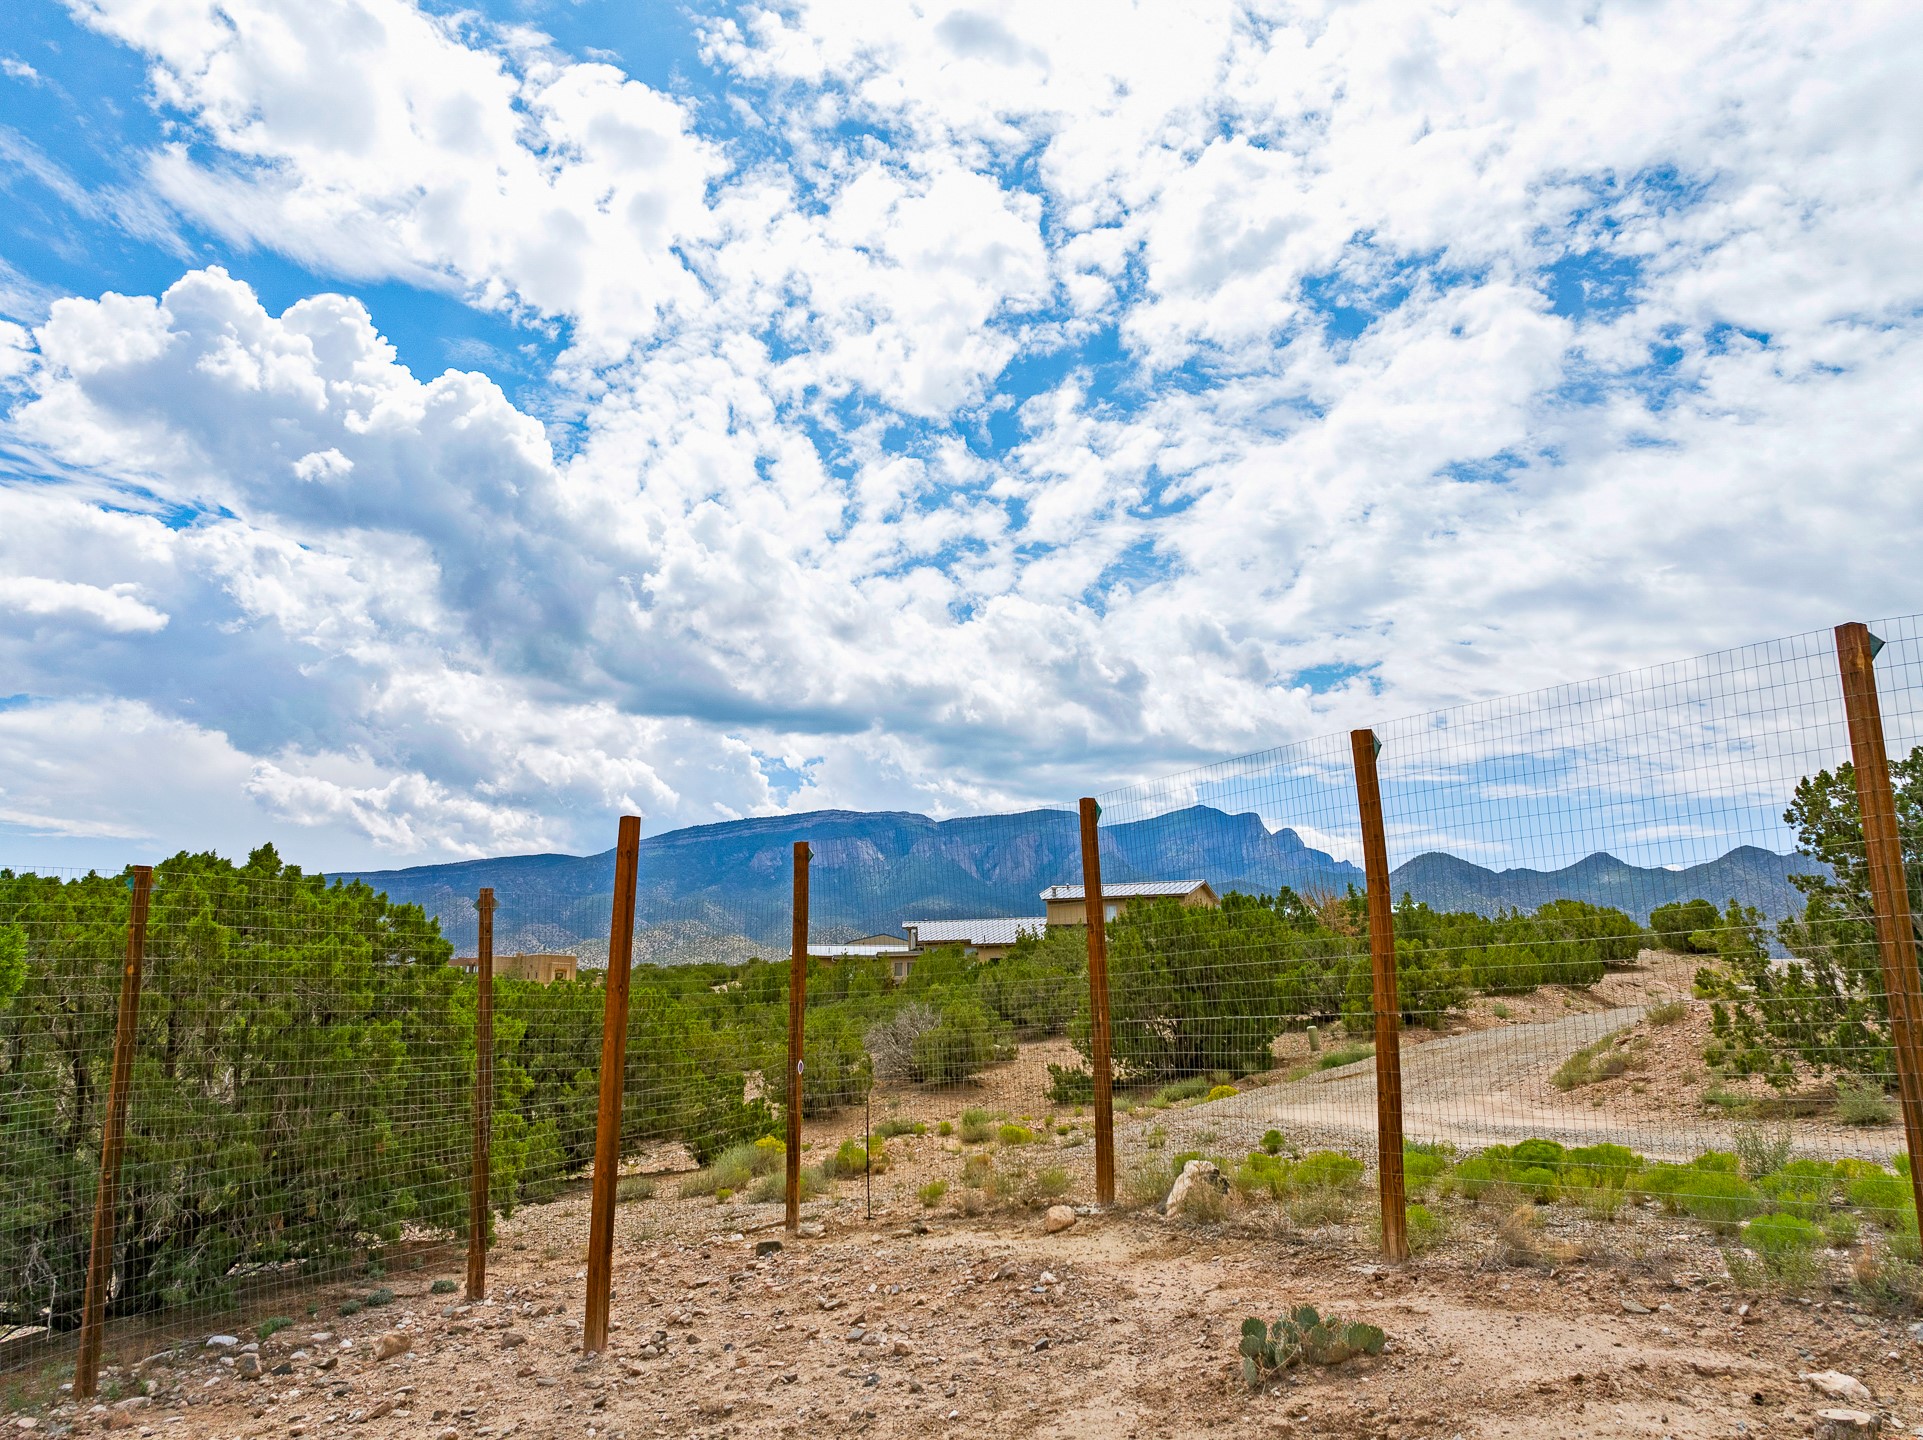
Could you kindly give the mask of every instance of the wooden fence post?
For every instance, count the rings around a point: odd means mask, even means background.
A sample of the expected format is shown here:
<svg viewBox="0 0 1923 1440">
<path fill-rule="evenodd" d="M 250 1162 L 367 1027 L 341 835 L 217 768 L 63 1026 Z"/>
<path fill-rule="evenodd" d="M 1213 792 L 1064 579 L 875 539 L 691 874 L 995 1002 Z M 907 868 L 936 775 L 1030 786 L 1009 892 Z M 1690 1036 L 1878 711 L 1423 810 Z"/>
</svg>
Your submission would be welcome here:
<svg viewBox="0 0 1923 1440">
<path fill-rule="evenodd" d="M 621 816 L 619 823 L 614 891 L 608 952 L 604 1023 L 589 1239 L 583 1353 L 598 1354 L 607 1344 L 612 1282 L 612 1251 L 623 1111 L 624 1074 L 640 832 L 639 817 Z"/>
<path fill-rule="evenodd" d="M 786 1230 L 791 1235 L 797 1234 L 799 1225 L 805 1004 L 809 925 L 809 867 L 812 850 L 805 840 L 793 844 L 793 903 L 788 1030 L 788 1063 L 785 1166 Z"/>
<path fill-rule="evenodd" d="M 1388 1260 L 1399 1262 L 1409 1259 L 1406 1224 L 1400 1053 L 1400 1018 L 1391 887 L 1376 760 L 1380 745 L 1372 729 L 1357 729 L 1351 735 L 1364 852 L 1371 952 L 1378 1115 L 1378 1161 L 1383 1253 Z"/>
<path fill-rule="evenodd" d="M 1113 1122 L 1110 996 L 1106 963 L 1106 919 L 1099 853 L 1099 804 L 1087 796 L 1080 801 L 1080 829 L 1090 997 L 1091 1041 L 1096 1155 L 1096 1203 L 1112 1206 L 1115 1195 L 1115 1160 Z"/>
<path fill-rule="evenodd" d="M 467 1300 L 477 1303 L 485 1298 L 487 1238 L 491 1209 L 491 1133 L 494 1081 L 493 1022 L 493 924 L 495 901 L 493 889 L 484 887 L 478 891 L 477 1002 L 475 1034 L 476 1066 L 473 1114 L 474 1127 L 466 1285 Z"/>
<path fill-rule="evenodd" d="M 1835 630 L 1878 943 L 1881 954 L 1901 1111 L 1910 1163 L 1910 1182 L 1919 1213 L 1923 1213 L 1923 979 L 1919 975 L 1915 936 L 1873 664 L 1881 644 L 1862 623 L 1850 622 Z"/>
<path fill-rule="evenodd" d="M 76 1400 L 91 1398 L 96 1394 L 102 1348 L 105 1304 L 113 1272 L 119 1173 L 124 1142 L 153 873 L 150 866 L 132 868 L 132 892 L 108 1101 L 103 1123 L 101 1157 L 88 1272 L 83 1300 L 82 1321 L 72 1393 Z"/>
</svg>

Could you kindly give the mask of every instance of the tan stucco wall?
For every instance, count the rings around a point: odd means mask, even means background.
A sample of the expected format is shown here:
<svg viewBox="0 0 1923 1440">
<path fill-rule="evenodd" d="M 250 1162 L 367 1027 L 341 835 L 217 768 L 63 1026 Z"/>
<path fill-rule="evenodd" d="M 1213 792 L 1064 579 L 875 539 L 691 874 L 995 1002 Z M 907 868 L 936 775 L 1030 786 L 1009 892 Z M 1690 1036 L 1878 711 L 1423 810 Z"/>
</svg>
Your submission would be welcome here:
<svg viewBox="0 0 1923 1440">
<path fill-rule="evenodd" d="M 1085 902 L 1081 899 L 1046 902 L 1048 925 L 1083 926 L 1087 923 Z M 1220 904 L 1212 889 L 1205 887 L 1196 890 L 1181 899 L 1184 906 L 1205 906 L 1213 908 Z M 1118 916 L 1126 912 L 1130 905 L 1161 897 L 1130 896 L 1126 897 L 1105 897 L 1105 909 L 1112 907 L 1112 915 Z"/>
</svg>

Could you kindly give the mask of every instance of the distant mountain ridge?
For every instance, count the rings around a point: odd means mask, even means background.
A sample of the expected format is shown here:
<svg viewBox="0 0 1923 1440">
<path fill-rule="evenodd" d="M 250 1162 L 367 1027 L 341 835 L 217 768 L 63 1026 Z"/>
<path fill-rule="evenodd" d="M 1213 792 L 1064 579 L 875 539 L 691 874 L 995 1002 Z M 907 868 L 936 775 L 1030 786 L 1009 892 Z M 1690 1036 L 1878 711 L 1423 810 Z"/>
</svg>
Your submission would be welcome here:
<svg viewBox="0 0 1923 1440">
<path fill-rule="evenodd" d="M 661 962 L 787 953 L 792 845 L 810 842 L 811 930 L 817 941 L 846 940 L 877 932 L 899 933 L 903 920 L 1035 915 L 1046 885 L 1080 882 L 1078 818 L 1070 811 L 1046 810 L 940 821 L 914 813 L 831 811 L 731 821 L 670 832 L 642 840 L 637 895 L 636 958 Z M 1394 891 L 1445 909 L 1528 909 L 1561 896 L 1619 906 L 1642 920 L 1655 905 L 1701 895 L 1720 904 L 1733 897 L 1777 918 L 1801 907 L 1787 876 L 1813 863 L 1745 845 L 1710 863 L 1676 871 L 1635 867 L 1600 853 L 1559 871 L 1493 871 L 1439 851 L 1418 856 L 1391 872 Z M 484 885 L 495 889 L 497 950 L 573 950 L 590 963 L 603 963 L 613 888 L 614 851 L 589 856 L 525 855 L 378 871 L 342 872 L 434 915 L 457 947 L 471 950 L 476 937 L 473 895 Z M 1147 820 L 1103 827 L 1104 877 L 1111 881 L 1200 878 L 1226 891 L 1338 890 L 1365 883 L 1361 868 L 1306 845 L 1292 829 L 1269 830 L 1257 815 L 1196 806 Z"/>
<path fill-rule="evenodd" d="M 1780 854 L 1755 846 L 1739 846 L 1716 860 L 1676 870 L 1632 866 L 1602 851 L 1563 869 L 1548 871 L 1520 868 L 1496 872 L 1442 852 L 1426 852 L 1395 868 L 1391 877 L 1395 895 L 1407 893 L 1439 910 L 1474 910 L 1487 915 L 1503 909 L 1531 910 L 1553 899 L 1566 898 L 1619 908 L 1645 923 L 1656 906 L 1701 896 L 1722 907 L 1731 900 L 1760 909 L 1772 922 L 1802 910 L 1803 896 L 1789 881 L 1790 875 L 1818 872 L 1820 864 L 1798 854 Z"/>
</svg>

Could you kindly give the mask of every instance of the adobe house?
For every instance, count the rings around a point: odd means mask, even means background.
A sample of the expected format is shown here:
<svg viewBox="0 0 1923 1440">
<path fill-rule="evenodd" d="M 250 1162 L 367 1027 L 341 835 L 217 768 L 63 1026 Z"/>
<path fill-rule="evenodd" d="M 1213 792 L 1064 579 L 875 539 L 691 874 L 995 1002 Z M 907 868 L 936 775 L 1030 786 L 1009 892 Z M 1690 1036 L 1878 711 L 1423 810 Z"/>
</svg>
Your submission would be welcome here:
<svg viewBox="0 0 1923 1440">
<path fill-rule="evenodd" d="M 1219 898 L 1207 882 L 1199 880 L 1122 882 L 1103 885 L 1104 921 L 1112 921 L 1125 912 L 1131 903 L 1174 898 L 1186 906 L 1219 907 Z M 1054 885 L 1042 892 L 1047 925 L 1084 926 L 1087 922 L 1084 886 L 1078 885 Z"/>
<path fill-rule="evenodd" d="M 494 956 L 493 974 L 498 978 L 511 978 L 547 985 L 559 980 L 577 979 L 578 961 L 576 955 L 560 953 L 518 954 Z M 477 956 L 455 956 L 447 963 L 471 976 L 478 975 L 479 962 Z"/>
</svg>

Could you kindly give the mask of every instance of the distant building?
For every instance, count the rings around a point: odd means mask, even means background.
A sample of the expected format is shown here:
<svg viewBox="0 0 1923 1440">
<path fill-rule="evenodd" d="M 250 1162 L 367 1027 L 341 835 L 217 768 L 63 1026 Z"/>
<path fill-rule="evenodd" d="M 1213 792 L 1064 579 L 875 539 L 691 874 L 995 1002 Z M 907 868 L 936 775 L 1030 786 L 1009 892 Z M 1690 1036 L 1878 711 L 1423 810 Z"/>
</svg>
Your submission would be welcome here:
<svg viewBox="0 0 1923 1440">
<path fill-rule="evenodd" d="M 978 960 L 995 960 L 1006 954 L 1022 933 L 1042 934 L 1047 924 L 1045 917 L 1031 917 L 904 921 L 903 927 L 917 952 L 948 945 L 960 946 L 971 958 Z"/>
<path fill-rule="evenodd" d="M 810 945 L 808 952 L 812 957 L 829 959 L 840 958 L 861 958 L 889 960 L 893 980 L 899 982 L 905 979 L 914 956 L 914 944 L 910 937 L 884 934 L 878 934 L 847 942 L 825 942 Z"/>
<path fill-rule="evenodd" d="M 562 953 L 502 954 L 494 956 L 493 973 L 498 978 L 511 978 L 547 985 L 559 980 L 574 980 L 578 975 L 578 961 L 575 955 Z M 471 975 L 478 975 L 479 961 L 477 956 L 456 956 L 447 963 Z"/>
<path fill-rule="evenodd" d="M 1131 903 L 1151 900 L 1174 899 L 1186 906 L 1219 907 L 1219 898 L 1206 881 L 1199 880 L 1123 882 L 1103 886 L 1104 921 L 1112 921 L 1127 910 Z M 1044 890 L 1041 897 L 1046 907 L 1046 925 L 1083 926 L 1087 924 L 1085 888 L 1081 885 L 1056 885 Z"/>
<path fill-rule="evenodd" d="M 821 958 L 857 957 L 886 960 L 895 983 L 905 982 L 916 959 L 930 950 L 955 945 L 977 962 L 998 960 L 1009 952 L 1023 934 L 1043 935 L 1050 926 L 1082 927 L 1085 923 L 1085 897 L 1082 885 L 1058 885 L 1041 892 L 1046 914 L 1027 917 L 990 917 L 943 920 L 903 920 L 903 935 L 873 935 L 856 941 L 812 944 L 809 955 Z M 1204 880 L 1126 882 L 1104 887 L 1105 918 L 1112 921 L 1134 902 L 1172 898 L 1185 905 L 1218 907 L 1220 898 Z"/>
</svg>

